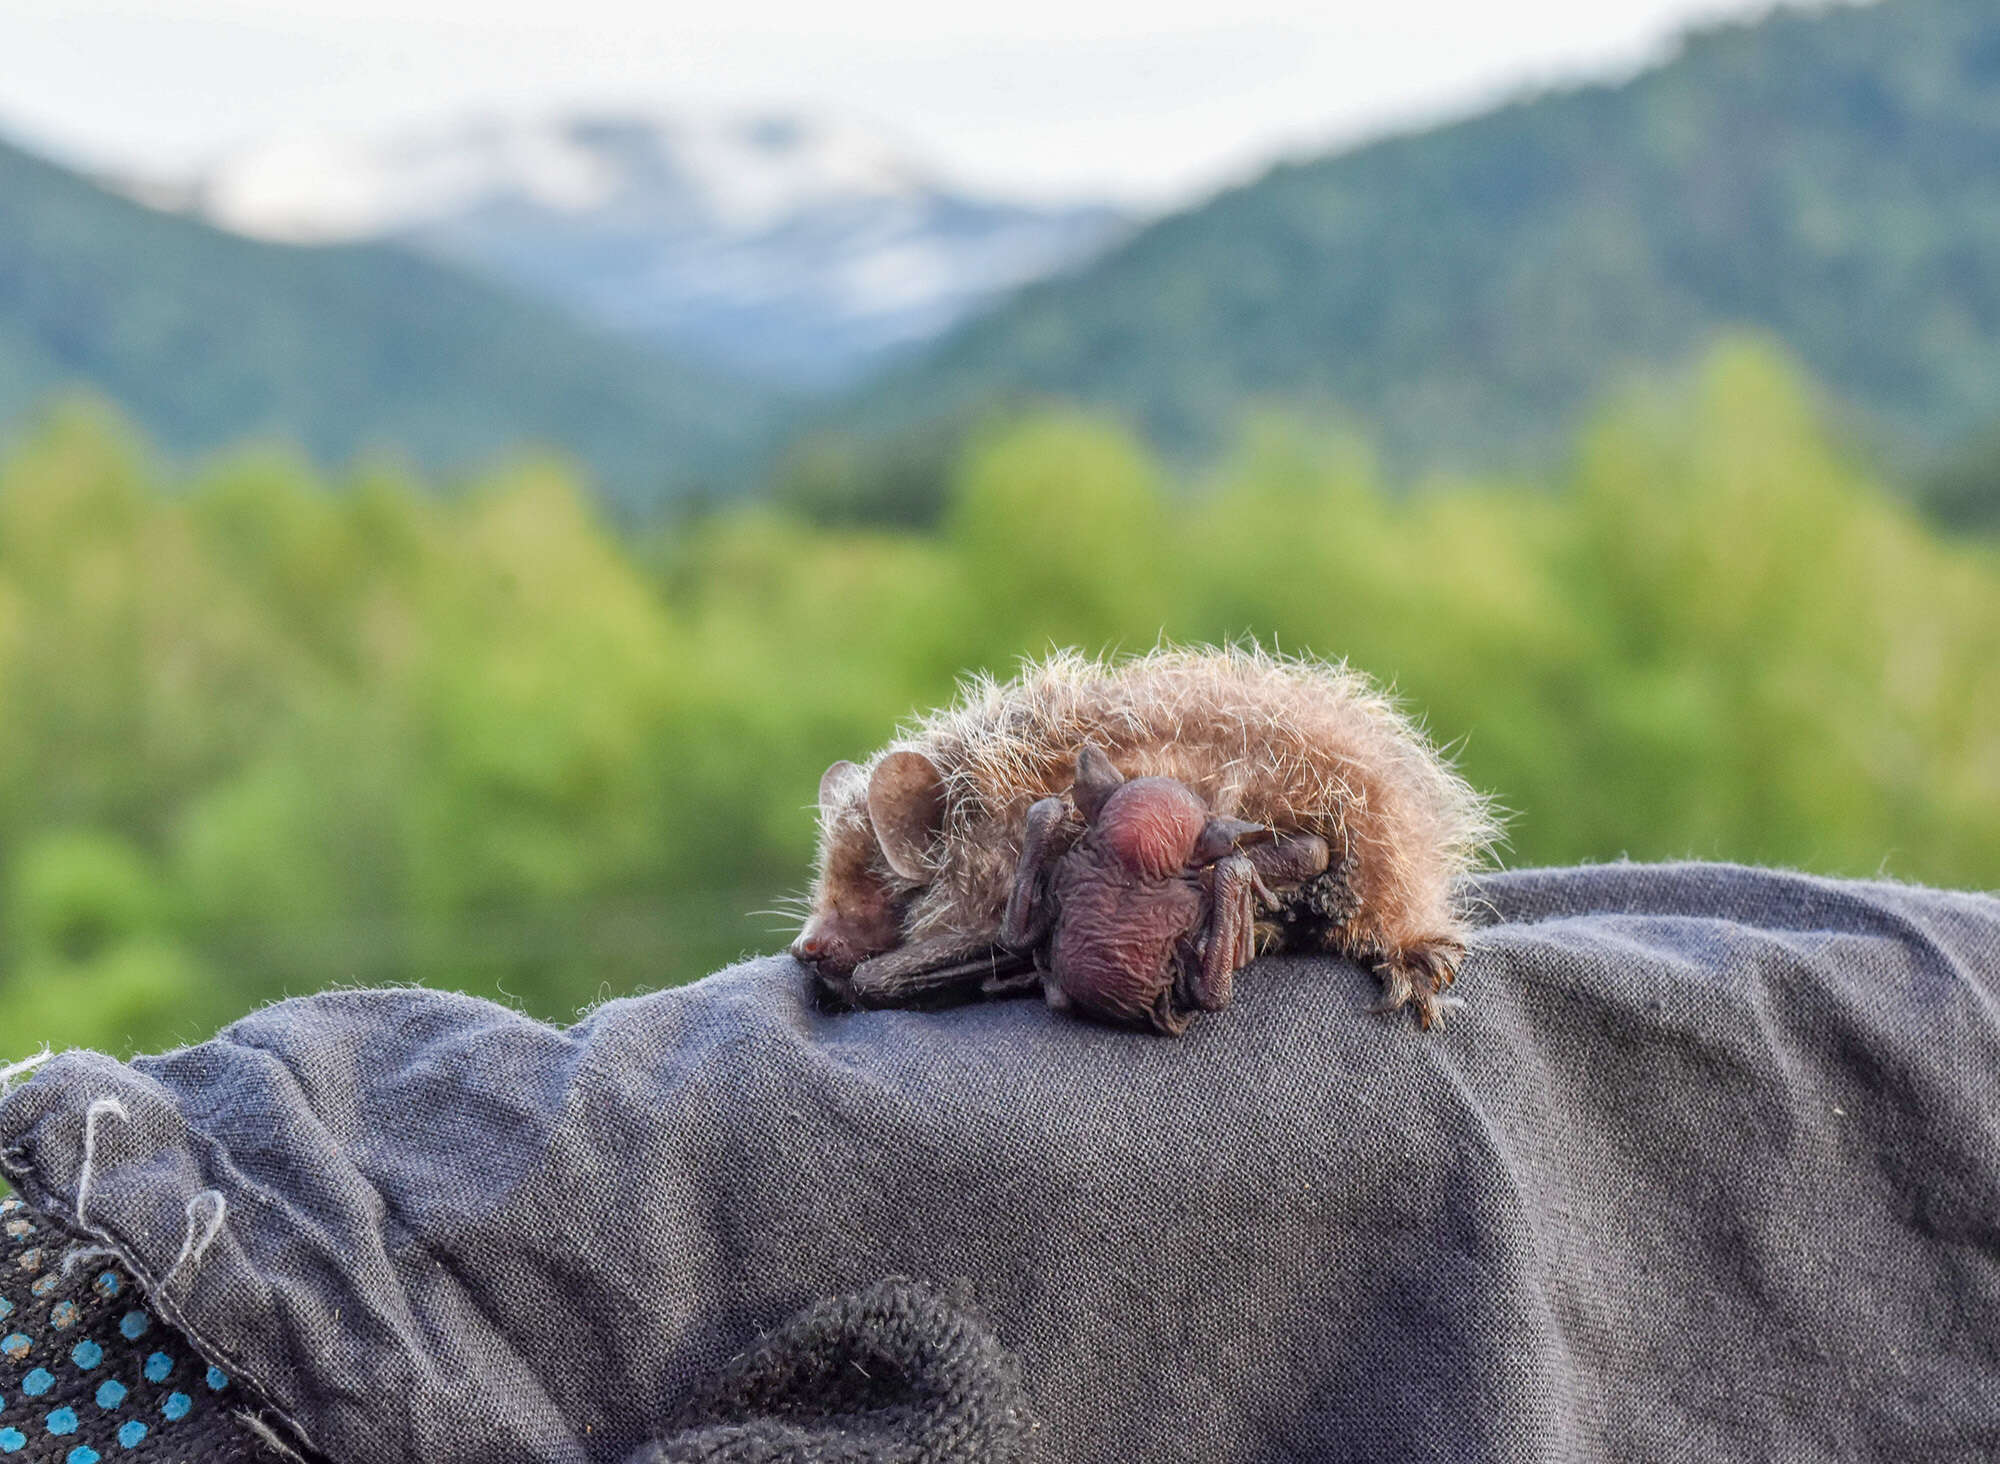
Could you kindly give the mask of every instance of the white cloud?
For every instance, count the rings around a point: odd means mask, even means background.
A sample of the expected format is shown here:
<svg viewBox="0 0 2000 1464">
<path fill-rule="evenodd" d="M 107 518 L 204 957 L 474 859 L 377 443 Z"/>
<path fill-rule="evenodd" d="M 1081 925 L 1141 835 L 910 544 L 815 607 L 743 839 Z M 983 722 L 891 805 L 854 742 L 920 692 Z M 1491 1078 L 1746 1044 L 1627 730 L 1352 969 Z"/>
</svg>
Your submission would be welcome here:
<svg viewBox="0 0 2000 1464">
<path fill-rule="evenodd" d="M 158 172 L 184 170 L 219 152 L 277 136 L 328 133 L 372 136 L 476 112 L 531 114 L 582 106 L 692 112 L 807 109 L 883 126 L 948 171 L 1005 191 L 1050 195 L 1108 193 L 1142 201 L 1180 197 L 1247 170 L 1274 152 L 1322 145 L 1472 105 L 1531 82 L 1632 64 L 1689 19 L 1763 9 L 1762 0 L 1514 0 L 1407 0 L 1388 8 L 1373 0 L 1015 0 L 1006 7 L 889 4 L 881 0 L 733 0 L 727 5 L 598 0 L 171 0 L 170 16 L 158 0 L 35 0 L 0 10 L 0 124 L 87 161 Z"/>
</svg>

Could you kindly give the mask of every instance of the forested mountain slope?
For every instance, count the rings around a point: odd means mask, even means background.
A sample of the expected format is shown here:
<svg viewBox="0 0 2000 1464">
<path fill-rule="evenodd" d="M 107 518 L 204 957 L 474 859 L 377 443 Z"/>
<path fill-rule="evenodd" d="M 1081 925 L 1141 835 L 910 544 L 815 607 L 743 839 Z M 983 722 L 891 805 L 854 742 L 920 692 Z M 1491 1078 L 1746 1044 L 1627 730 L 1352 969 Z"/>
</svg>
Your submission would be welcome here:
<svg viewBox="0 0 2000 1464">
<path fill-rule="evenodd" d="M 0 145 L 0 431 L 66 390 L 82 387 L 112 399 L 165 448 L 194 453 L 259 436 L 287 439 L 329 462 L 384 446 L 428 469 L 454 471 L 527 443 L 555 446 L 580 458 L 619 505 L 639 513 L 729 467 L 770 423 L 770 394 L 593 334 L 556 313 L 429 261 L 387 246 L 304 248 L 254 242 L 132 203 L 24 152 Z"/>
<path fill-rule="evenodd" d="M 1071 397 L 1129 414 L 1159 444 L 1195 452 L 1226 441 L 1246 408 L 1272 402 L 1358 419 L 1402 466 L 1479 468 L 1533 463 L 1559 448 L 1576 415 L 1621 376 L 1683 363 L 1720 332 L 1745 327 L 1775 336 L 1847 405 L 1877 444 L 1919 462 L 1960 442 L 2000 410 L 2000 5 L 1993 0 L 1892 0 L 1876 5 L 1790 12 L 1690 35 L 1672 60 L 1623 84 L 1587 86 L 1524 100 L 1470 120 L 1290 166 L 1150 228 L 1081 273 L 1035 287 L 869 389 L 845 420 L 870 431 L 907 427 L 1029 396 Z"/>
</svg>

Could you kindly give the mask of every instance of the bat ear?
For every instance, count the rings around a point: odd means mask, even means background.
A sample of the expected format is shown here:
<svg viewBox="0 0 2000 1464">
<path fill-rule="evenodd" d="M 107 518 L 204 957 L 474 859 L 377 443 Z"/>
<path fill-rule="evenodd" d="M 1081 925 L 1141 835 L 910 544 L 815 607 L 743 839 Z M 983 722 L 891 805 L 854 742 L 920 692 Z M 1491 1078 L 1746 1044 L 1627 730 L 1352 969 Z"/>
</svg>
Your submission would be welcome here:
<svg viewBox="0 0 2000 1464">
<path fill-rule="evenodd" d="M 1105 802 L 1115 790 L 1125 782 L 1125 778 L 1110 761 L 1109 757 L 1092 743 L 1086 743 L 1080 748 L 1077 758 L 1073 794 L 1078 809 L 1086 821 L 1095 821 Z"/>
<path fill-rule="evenodd" d="M 818 805 L 822 811 L 828 809 L 841 789 L 859 769 L 852 761 L 841 760 L 830 765 L 820 780 L 818 792 Z"/>
<path fill-rule="evenodd" d="M 1204 825 L 1189 860 L 1192 866 L 1203 866 L 1222 858 L 1247 843 L 1260 843 L 1275 838 L 1274 831 L 1262 824 L 1226 816 L 1211 816 Z"/>
<path fill-rule="evenodd" d="M 867 794 L 868 812 L 880 846 L 892 870 L 902 878 L 921 882 L 931 878 L 930 850 L 944 823 L 944 793 L 942 776 L 929 758 L 913 750 L 899 750 L 886 755 L 871 774 Z"/>
</svg>

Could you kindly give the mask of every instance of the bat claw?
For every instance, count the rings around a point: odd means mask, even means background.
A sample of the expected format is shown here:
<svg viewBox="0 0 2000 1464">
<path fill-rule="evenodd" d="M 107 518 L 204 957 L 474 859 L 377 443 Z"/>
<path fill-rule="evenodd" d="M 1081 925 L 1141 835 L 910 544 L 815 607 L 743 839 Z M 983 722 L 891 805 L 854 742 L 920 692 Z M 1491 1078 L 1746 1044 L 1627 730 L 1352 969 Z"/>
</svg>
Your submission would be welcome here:
<svg viewBox="0 0 2000 1464">
<path fill-rule="evenodd" d="M 1374 968 L 1383 988 L 1383 998 L 1370 1009 L 1374 1014 L 1391 1015 L 1406 1009 L 1413 1011 L 1419 1029 L 1428 1031 L 1441 1024 L 1444 1004 L 1439 995 L 1456 979 L 1457 969 L 1465 954 L 1464 946 L 1456 940 L 1437 938 L 1413 943 L 1379 959 Z"/>
</svg>

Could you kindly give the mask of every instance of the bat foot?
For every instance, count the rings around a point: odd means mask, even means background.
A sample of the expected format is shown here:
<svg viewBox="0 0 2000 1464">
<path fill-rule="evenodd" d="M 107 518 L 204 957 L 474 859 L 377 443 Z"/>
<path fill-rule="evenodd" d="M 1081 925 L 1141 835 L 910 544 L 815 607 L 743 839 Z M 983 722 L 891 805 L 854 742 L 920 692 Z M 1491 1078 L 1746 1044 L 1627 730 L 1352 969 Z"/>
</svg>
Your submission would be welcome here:
<svg viewBox="0 0 2000 1464">
<path fill-rule="evenodd" d="M 1420 1029 L 1428 1031 L 1442 1022 L 1442 994 L 1453 982 L 1466 951 L 1462 942 L 1451 938 L 1437 937 L 1414 942 L 1378 958 L 1373 966 L 1384 991 L 1381 1001 L 1370 1009 L 1377 1014 L 1393 1014 L 1407 1009 L 1412 1011 Z"/>
<path fill-rule="evenodd" d="M 1181 1037 L 1192 1021 L 1193 1013 L 1176 1003 L 1174 992 L 1170 989 L 1160 995 L 1151 1013 L 1151 1026 L 1159 1033 L 1173 1037 Z"/>
</svg>

